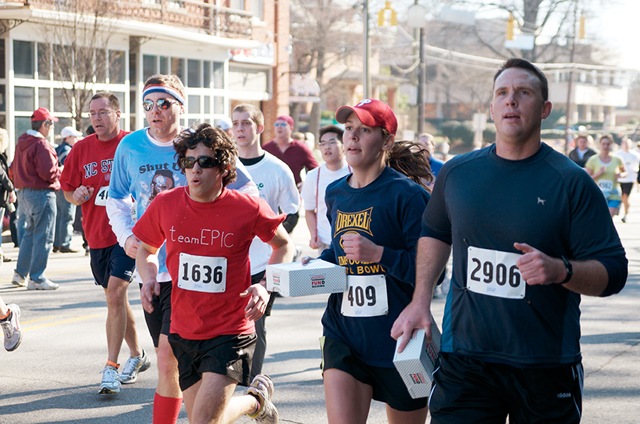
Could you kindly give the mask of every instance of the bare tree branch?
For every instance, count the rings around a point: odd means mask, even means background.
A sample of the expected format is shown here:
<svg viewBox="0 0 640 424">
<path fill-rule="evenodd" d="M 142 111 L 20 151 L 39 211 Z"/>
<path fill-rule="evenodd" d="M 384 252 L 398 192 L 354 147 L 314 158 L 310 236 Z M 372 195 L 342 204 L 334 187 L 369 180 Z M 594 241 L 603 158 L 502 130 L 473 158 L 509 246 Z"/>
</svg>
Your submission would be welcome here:
<svg viewBox="0 0 640 424">
<path fill-rule="evenodd" d="M 40 61 L 51 66 L 51 70 L 54 80 L 61 82 L 59 87 L 76 127 L 80 128 L 82 124 L 82 113 L 88 107 L 88 103 L 93 94 L 94 84 L 107 82 L 107 72 L 112 62 L 106 48 L 113 31 L 105 19 L 110 10 L 108 2 L 97 0 L 84 0 L 82 1 L 56 1 L 57 12 L 61 15 L 56 25 L 44 25 L 42 31 L 51 44 L 45 44 Z"/>
</svg>

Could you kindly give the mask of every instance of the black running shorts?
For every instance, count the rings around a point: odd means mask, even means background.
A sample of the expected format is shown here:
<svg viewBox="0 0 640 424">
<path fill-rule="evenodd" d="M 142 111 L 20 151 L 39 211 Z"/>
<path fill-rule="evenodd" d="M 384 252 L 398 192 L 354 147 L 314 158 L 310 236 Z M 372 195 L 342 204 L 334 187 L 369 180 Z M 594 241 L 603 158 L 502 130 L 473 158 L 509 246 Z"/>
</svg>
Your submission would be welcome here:
<svg viewBox="0 0 640 424">
<path fill-rule="evenodd" d="M 350 347 L 338 340 L 323 336 L 321 340 L 322 358 L 322 367 L 323 371 L 330 369 L 338 369 L 350 375 L 359 381 L 373 387 L 373 399 L 388 404 L 391 408 L 405 412 L 418 410 L 426 407 L 428 398 L 412 399 L 400 375 L 395 368 L 387 368 L 370 366 L 354 355 Z"/>
<path fill-rule="evenodd" d="M 583 369 L 581 364 L 563 365 L 546 368 L 518 368 L 511 366 L 486 362 L 459 355 L 440 353 L 440 366 L 434 373 L 435 385 L 432 391 L 429 403 L 432 424 L 455 424 L 464 423 L 503 424 L 507 421 L 511 424 L 576 424 L 580 422 L 582 406 Z"/>
<path fill-rule="evenodd" d="M 115 277 L 128 282 L 131 282 L 133 278 L 133 272 L 135 268 L 135 259 L 128 257 L 124 250 L 118 243 L 109 247 L 98 249 L 90 249 L 90 265 L 93 276 L 95 280 L 95 284 L 107 289 L 108 285 L 108 281 L 110 277 Z"/>
<path fill-rule="evenodd" d="M 158 347 L 160 333 L 169 336 L 170 328 L 171 306 L 171 297 L 172 285 L 171 280 L 167 282 L 160 282 L 160 296 L 154 296 L 152 300 L 153 312 L 149 314 L 145 309 L 144 315 L 147 326 L 155 347 Z"/>
<path fill-rule="evenodd" d="M 203 373 L 209 372 L 226 376 L 236 381 L 241 385 L 248 386 L 250 382 L 250 375 L 251 363 L 256 342 L 256 334 L 234 336 L 230 335 L 217 337 L 205 340 L 187 340 L 176 334 L 169 334 L 169 340 L 174 354 L 178 361 L 179 379 L 180 386 L 183 391 L 190 387 L 201 379 Z"/>
</svg>

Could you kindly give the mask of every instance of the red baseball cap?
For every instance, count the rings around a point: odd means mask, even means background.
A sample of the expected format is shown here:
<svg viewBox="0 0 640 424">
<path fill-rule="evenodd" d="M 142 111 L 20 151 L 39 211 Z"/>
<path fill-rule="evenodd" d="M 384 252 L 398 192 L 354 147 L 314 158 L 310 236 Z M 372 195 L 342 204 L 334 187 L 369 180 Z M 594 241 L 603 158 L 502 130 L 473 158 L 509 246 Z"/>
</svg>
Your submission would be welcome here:
<svg viewBox="0 0 640 424">
<path fill-rule="evenodd" d="M 50 112 L 47 108 L 41 107 L 34 111 L 34 112 L 31 117 L 31 121 L 50 121 L 57 122 L 59 118 L 55 118 Z"/>
<path fill-rule="evenodd" d="M 359 120 L 365 125 L 372 127 L 379 127 L 383 128 L 393 135 L 395 135 L 397 130 L 397 120 L 395 115 L 389 106 L 385 103 L 376 99 L 366 99 L 361 101 L 356 105 L 352 107 L 348 106 L 343 106 L 338 109 L 336 113 L 336 121 L 344 124 L 351 113 L 355 113 Z"/>
<path fill-rule="evenodd" d="M 281 115 L 276 118 L 276 121 L 281 120 L 287 122 L 291 128 L 292 130 L 294 127 L 294 121 L 292 117 L 287 115 Z"/>
</svg>

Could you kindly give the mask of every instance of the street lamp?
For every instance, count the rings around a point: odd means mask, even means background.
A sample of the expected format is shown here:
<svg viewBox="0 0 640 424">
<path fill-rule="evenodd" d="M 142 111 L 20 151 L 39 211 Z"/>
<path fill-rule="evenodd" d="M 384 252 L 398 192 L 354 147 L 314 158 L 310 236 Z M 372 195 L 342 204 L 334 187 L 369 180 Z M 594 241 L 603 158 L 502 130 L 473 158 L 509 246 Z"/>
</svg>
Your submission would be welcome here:
<svg viewBox="0 0 640 424">
<path fill-rule="evenodd" d="M 427 21 L 426 18 L 427 11 L 426 7 L 418 4 L 418 0 L 415 0 L 415 3 L 409 7 L 407 25 L 414 29 L 418 29 L 418 43 L 419 49 L 418 78 L 417 97 L 416 101 L 418 110 L 417 117 L 418 122 L 417 127 L 418 136 L 424 132 L 424 126 L 425 116 L 424 112 L 425 94 L 426 67 L 425 58 L 425 29 Z"/>
</svg>

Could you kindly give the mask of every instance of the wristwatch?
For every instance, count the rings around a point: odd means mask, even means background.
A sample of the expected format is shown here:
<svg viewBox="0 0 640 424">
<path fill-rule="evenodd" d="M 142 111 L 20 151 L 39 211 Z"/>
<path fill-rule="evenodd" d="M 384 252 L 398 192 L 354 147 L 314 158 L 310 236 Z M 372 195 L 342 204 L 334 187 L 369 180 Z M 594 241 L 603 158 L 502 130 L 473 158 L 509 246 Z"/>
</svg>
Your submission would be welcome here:
<svg viewBox="0 0 640 424">
<path fill-rule="evenodd" d="M 564 284 L 569 282 L 572 277 L 573 273 L 573 269 L 572 265 L 569 261 L 565 256 L 561 256 L 561 258 L 563 262 L 566 269 L 566 276 L 564 280 L 558 283 L 559 284 Z"/>
</svg>

